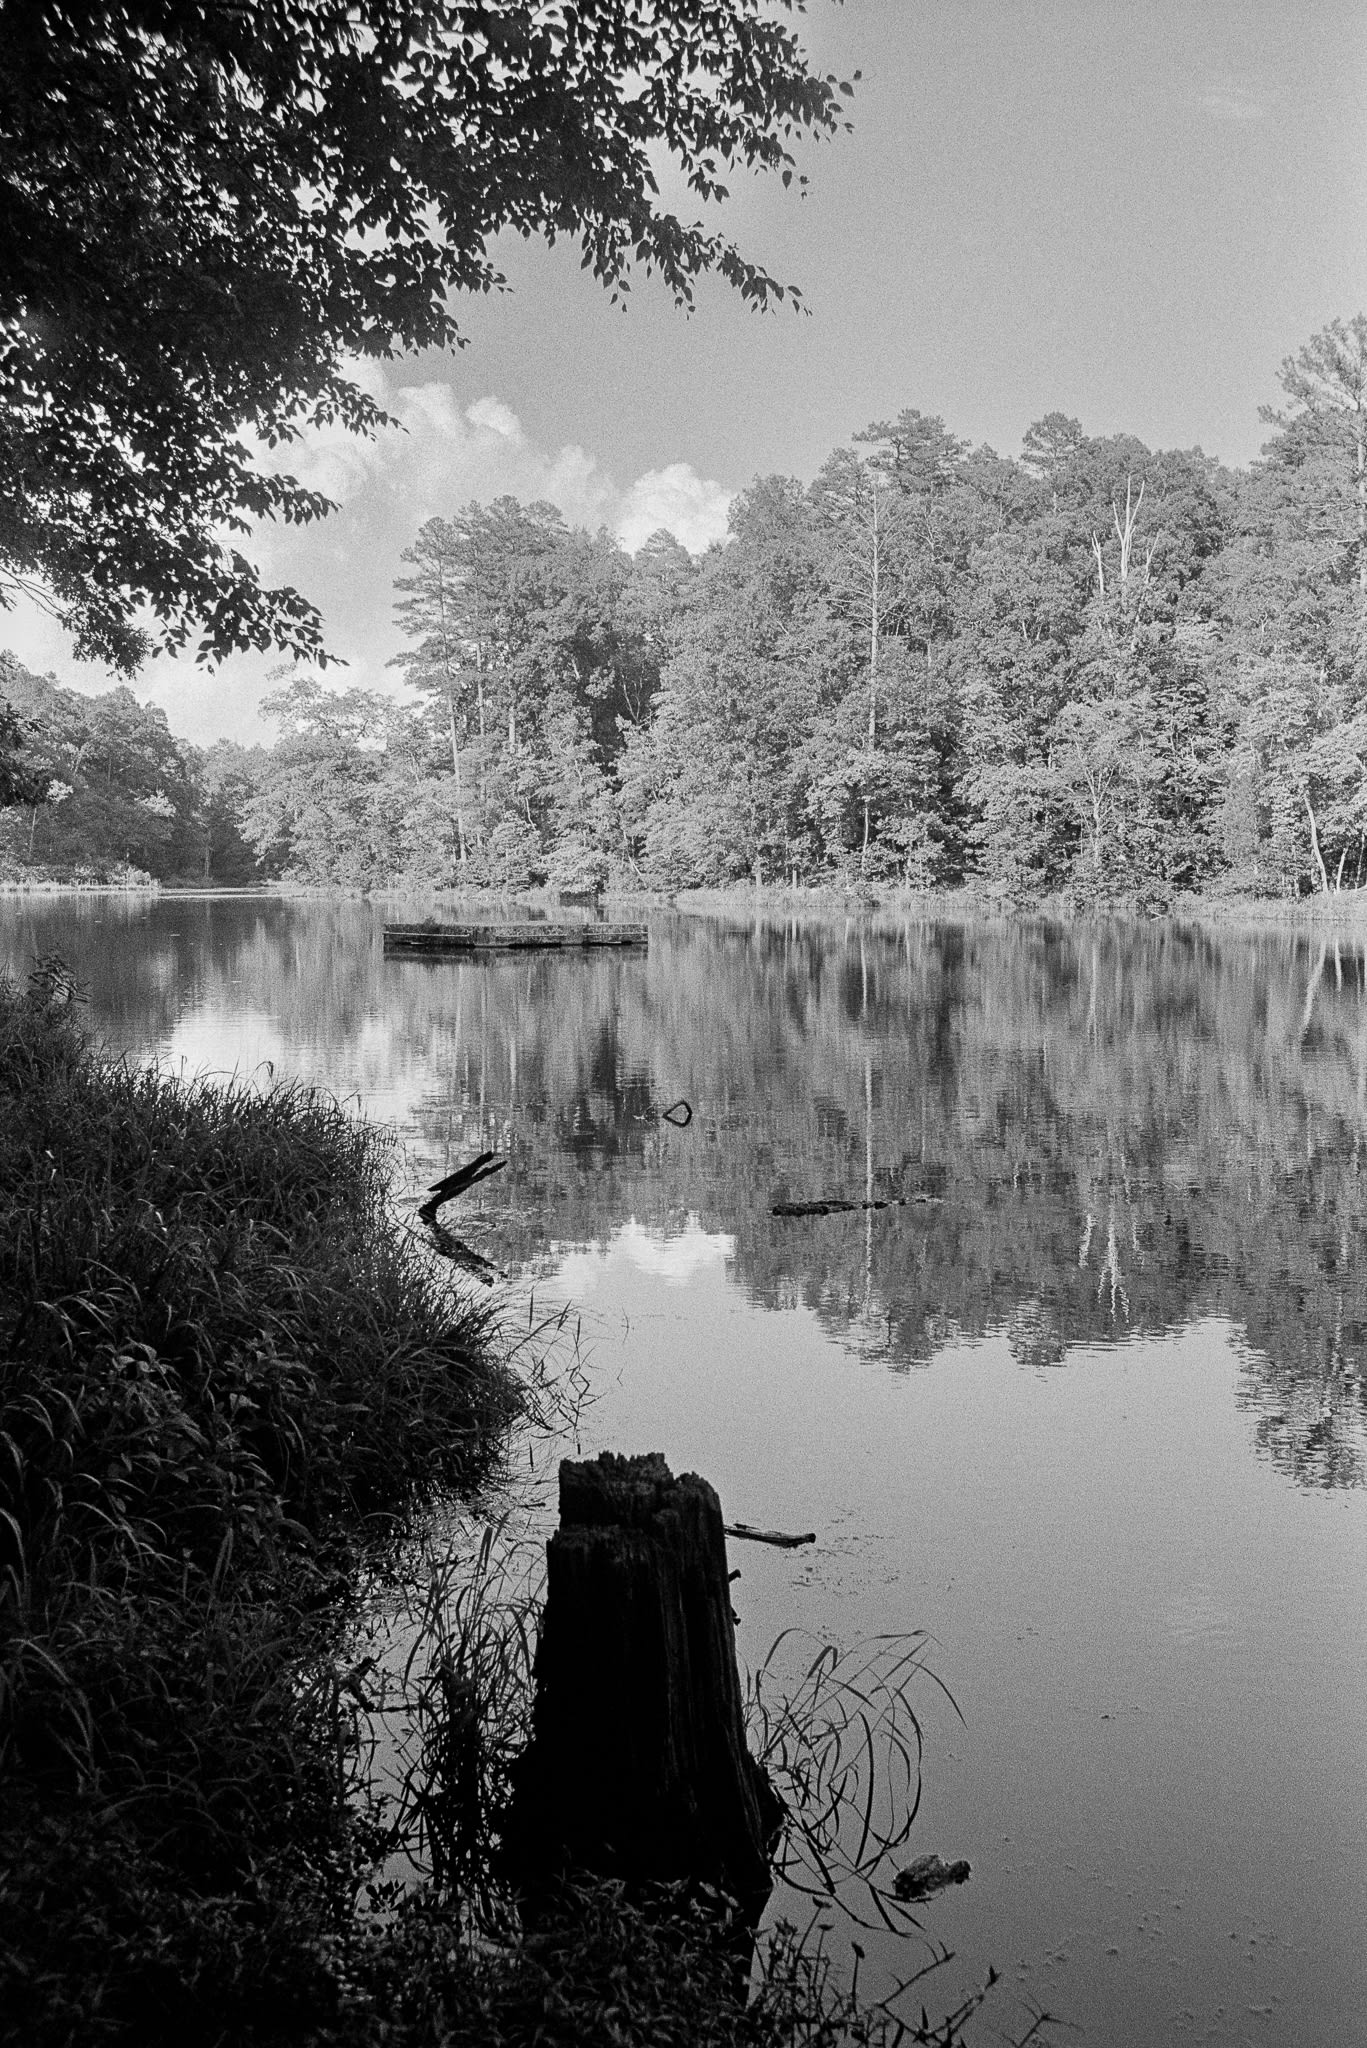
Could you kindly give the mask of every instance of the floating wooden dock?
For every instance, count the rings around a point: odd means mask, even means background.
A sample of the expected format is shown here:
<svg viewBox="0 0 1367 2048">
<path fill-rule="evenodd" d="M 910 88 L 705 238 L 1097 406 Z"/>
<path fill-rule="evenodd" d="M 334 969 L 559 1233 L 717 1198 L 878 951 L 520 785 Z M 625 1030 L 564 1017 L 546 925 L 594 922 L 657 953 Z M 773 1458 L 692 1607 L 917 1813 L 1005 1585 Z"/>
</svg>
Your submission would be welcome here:
<svg viewBox="0 0 1367 2048">
<path fill-rule="evenodd" d="M 391 924 L 384 925 L 384 950 L 386 954 L 430 956 L 512 950 L 646 947 L 649 929 L 645 923 L 555 922 L 541 920 L 504 923 L 457 924 L 453 923 Z"/>
</svg>

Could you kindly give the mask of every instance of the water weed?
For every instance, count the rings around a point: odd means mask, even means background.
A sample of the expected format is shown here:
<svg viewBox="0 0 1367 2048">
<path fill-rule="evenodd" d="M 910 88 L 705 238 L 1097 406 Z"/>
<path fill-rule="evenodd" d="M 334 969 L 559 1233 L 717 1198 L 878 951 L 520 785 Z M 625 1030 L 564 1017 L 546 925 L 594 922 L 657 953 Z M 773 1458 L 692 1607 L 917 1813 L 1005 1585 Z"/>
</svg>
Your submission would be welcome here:
<svg viewBox="0 0 1367 2048">
<path fill-rule="evenodd" d="M 926 1661 L 928 1639 L 922 1631 L 885 1635 L 844 1648 L 792 1628 L 782 1633 L 746 1681 L 746 1720 L 751 1750 L 764 1765 L 785 1806 L 785 1821 L 776 1856 L 776 1874 L 790 1889 L 820 1905 L 834 1905 L 858 1924 L 900 1929 L 919 1923 L 895 1891 L 892 1858 L 907 1846 L 920 1807 L 923 1734 L 911 1691 L 917 1683 L 931 1683 L 959 1710 Z"/>
</svg>

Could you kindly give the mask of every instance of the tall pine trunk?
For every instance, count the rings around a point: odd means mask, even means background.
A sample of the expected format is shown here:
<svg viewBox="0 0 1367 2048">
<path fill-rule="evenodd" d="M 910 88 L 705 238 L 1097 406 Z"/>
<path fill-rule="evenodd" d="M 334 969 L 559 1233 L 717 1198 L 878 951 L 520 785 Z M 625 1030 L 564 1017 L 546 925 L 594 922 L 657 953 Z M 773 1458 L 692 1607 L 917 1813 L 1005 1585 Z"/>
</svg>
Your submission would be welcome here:
<svg viewBox="0 0 1367 2048">
<path fill-rule="evenodd" d="M 466 865 L 467 854 L 463 807 L 462 779 L 455 704 L 454 687 L 448 684 L 449 730 L 455 788 L 455 801 L 459 864 L 463 876 Z"/>
</svg>

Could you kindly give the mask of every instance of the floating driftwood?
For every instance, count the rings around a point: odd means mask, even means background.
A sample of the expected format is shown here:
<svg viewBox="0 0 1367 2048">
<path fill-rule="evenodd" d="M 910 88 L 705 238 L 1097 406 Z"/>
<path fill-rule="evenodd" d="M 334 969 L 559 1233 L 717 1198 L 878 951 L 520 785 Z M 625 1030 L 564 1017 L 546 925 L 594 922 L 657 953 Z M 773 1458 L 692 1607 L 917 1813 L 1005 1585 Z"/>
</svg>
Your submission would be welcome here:
<svg viewBox="0 0 1367 2048">
<path fill-rule="evenodd" d="M 490 1151 L 485 1151 L 468 1163 L 429 1187 L 427 1200 L 418 1210 L 419 1219 L 430 1225 L 434 1223 L 437 1213 L 442 1205 L 481 1181 L 504 1169 L 509 1162 Z"/>
<path fill-rule="evenodd" d="M 722 1889 L 756 1918 L 772 1885 L 769 1857 L 784 1810 L 746 1744 L 720 1504 L 713 1488 L 694 1474 L 675 1478 L 659 1454 L 628 1459 L 606 1453 L 594 1462 L 563 1462 L 560 1468 L 560 1528 L 549 1542 L 545 1616 L 537 1658 L 532 1741 L 518 1763 L 506 1844 L 512 1871 L 533 1894 L 564 1871 L 585 1871 L 635 1884 L 692 1879 Z"/>
<path fill-rule="evenodd" d="M 897 1206 L 938 1204 L 941 1198 L 922 1193 L 906 1196 L 861 1200 L 857 1201 L 834 1197 L 802 1202 L 781 1202 L 773 1205 L 770 1213 L 776 1217 L 791 1218 L 881 1210 Z"/>
<path fill-rule="evenodd" d="M 766 1530 L 744 1523 L 727 1524 L 724 1531 L 726 1536 L 786 1548 L 795 1548 L 816 1542 L 815 1532 L 794 1534 L 773 1530 Z"/>
<path fill-rule="evenodd" d="M 530 921 L 464 924 L 430 922 L 411 925 L 389 924 L 384 925 L 384 949 L 386 953 L 425 956 L 508 950 L 646 947 L 649 927 L 644 923 L 575 922 Z"/>
<path fill-rule="evenodd" d="M 972 1872 L 968 1861 L 963 1859 L 947 1862 L 935 1853 L 919 1857 L 895 1876 L 892 1893 L 899 1901 L 910 1902 L 925 1899 L 950 1886 L 967 1882 Z"/>
<path fill-rule="evenodd" d="M 433 1248 L 441 1255 L 487 1283 L 499 1276 L 496 1266 L 444 1227 L 438 1219 L 438 1212 L 443 1205 L 479 1182 L 504 1169 L 509 1161 L 487 1150 L 428 1188 L 428 1198 L 418 1209 L 419 1219 L 427 1226 Z"/>
</svg>

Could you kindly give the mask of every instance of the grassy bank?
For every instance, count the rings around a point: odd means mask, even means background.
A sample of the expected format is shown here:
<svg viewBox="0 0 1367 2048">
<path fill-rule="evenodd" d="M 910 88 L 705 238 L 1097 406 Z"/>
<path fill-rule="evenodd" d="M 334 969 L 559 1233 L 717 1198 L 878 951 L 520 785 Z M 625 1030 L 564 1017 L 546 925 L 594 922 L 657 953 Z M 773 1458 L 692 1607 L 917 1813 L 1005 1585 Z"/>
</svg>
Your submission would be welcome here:
<svg viewBox="0 0 1367 2048">
<path fill-rule="evenodd" d="M 188 1084 L 90 1055 L 62 973 L 49 970 L 25 994 L 0 989 L 0 1319 L 4 1348 L 0 1435 L 0 1765 L 4 1786 L 0 1849 L 0 2010 L 27 2040 L 245 2038 L 295 2032 L 337 2001 L 327 1958 L 367 1853 L 339 1787 L 344 1723 L 332 1654 L 345 1598 L 374 1544 L 436 1491 L 468 1487 L 488 1465 L 518 1398 L 472 1313 L 416 1263 L 387 1215 L 385 1141 L 326 1100 L 295 1089 Z"/>
<path fill-rule="evenodd" d="M 964 2013 L 906 2030 L 844 1991 L 816 1951 L 779 1933 L 749 2001 L 738 2000 L 734 1955 L 716 1940 L 715 1912 L 677 1895 L 642 1906 L 607 1884 L 574 1891 L 533 1931 L 483 1941 L 438 1883 L 380 1904 L 371 1884 L 389 1847 L 379 1810 L 356 1798 L 357 1678 L 345 1655 L 355 1599 L 429 1501 L 470 1490 L 494 1467 L 523 1395 L 498 1357 L 494 1331 L 416 1255 L 389 1211 L 387 1140 L 312 1092 L 176 1081 L 90 1050 L 65 971 L 49 962 L 23 992 L 0 982 L 0 2037 L 38 2048 L 69 2044 L 244 2044 L 244 2048 L 576 2047 L 580 2042 L 749 2048 L 958 2041 Z M 464 1756 L 464 1702 L 481 1695 L 452 1663 L 450 1744 Z"/>
</svg>

